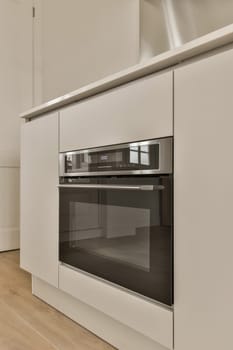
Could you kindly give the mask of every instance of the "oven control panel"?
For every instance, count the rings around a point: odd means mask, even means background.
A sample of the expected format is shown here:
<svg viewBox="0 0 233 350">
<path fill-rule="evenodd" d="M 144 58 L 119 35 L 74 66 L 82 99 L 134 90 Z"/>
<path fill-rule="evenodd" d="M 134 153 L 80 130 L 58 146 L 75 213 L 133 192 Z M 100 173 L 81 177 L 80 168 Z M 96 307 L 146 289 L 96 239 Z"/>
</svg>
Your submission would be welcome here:
<svg viewBox="0 0 233 350">
<path fill-rule="evenodd" d="M 161 173 L 172 173 L 172 137 L 167 138 L 117 145 L 92 149 L 75 151 L 63 153 L 60 154 L 60 176 L 64 177 L 69 176 L 85 176 L 96 175 L 129 174 L 140 175 L 144 174 Z"/>
</svg>

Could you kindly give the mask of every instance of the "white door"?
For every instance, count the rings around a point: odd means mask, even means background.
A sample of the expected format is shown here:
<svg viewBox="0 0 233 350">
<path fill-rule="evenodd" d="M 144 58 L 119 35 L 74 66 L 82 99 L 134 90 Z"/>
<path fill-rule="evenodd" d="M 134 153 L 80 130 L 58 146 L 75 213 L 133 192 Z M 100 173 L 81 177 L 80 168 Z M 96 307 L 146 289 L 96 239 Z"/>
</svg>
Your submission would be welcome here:
<svg viewBox="0 0 233 350">
<path fill-rule="evenodd" d="M 32 5 L 32 0 L 1 0 L 0 3 L 0 106 L 1 113 L 0 114 L 0 251 L 15 249 L 19 248 L 19 175 L 20 131 L 20 122 L 19 113 L 32 106 Z"/>
</svg>

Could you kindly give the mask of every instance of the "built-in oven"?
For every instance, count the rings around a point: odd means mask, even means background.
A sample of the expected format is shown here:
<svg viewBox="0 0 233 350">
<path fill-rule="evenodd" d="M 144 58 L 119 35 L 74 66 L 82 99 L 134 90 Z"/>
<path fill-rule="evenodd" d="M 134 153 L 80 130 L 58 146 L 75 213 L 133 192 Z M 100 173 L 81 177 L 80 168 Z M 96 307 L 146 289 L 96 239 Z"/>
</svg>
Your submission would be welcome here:
<svg viewBox="0 0 233 350">
<path fill-rule="evenodd" d="M 173 141 L 172 137 L 113 146 L 62 153 L 60 155 L 59 214 L 59 258 L 61 262 L 142 295 L 168 305 L 172 305 L 173 301 L 173 174 L 172 157 Z"/>
</svg>

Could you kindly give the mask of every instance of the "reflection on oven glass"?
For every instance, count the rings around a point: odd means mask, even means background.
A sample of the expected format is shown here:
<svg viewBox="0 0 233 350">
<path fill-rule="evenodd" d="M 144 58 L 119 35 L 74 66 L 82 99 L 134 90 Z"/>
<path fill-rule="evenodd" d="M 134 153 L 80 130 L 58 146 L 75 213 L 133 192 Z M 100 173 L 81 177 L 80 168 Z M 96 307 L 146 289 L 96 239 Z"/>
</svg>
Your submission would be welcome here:
<svg viewBox="0 0 233 350">
<path fill-rule="evenodd" d="M 150 149 L 148 145 L 143 145 L 145 146 L 130 146 L 130 163 L 135 164 L 139 164 L 146 166 L 150 166 L 150 159 L 149 155 L 150 153 Z"/>
<path fill-rule="evenodd" d="M 92 254 L 100 255 L 103 257 L 123 263 L 134 265 L 146 271 L 150 271 L 150 238 L 149 234 L 150 220 L 150 210 L 143 208 L 122 207 L 111 205 L 101 205 L 93 203 L 88 203 L 70 202 L 69 215 L 69 228 L 70 226 L 69 236 L 70 248 L 77 248 L 87 251 Z"/>
<path fill-rule="evenodd" d="M 68 173 L 84 172 L 86 172 L 89 170 L 88 157 L 88 153 L 86 152 L 84 153 L 83 153 L 78 156 L 74 154 L 68 155 L 66 155 L 65 160 L 65 172 Z"/>
<path fill-rule="evenodd" d="M 150 164 L 149 159 L 149 153 L 141 153 L 141 164 L 145 165 L 149 165 Z"/>
<path fill-rule="evenodd" d="M 130 163 L 137 164 L 139 163 L 139 156 L 138 147 L 130 147 Z"/>
</svg>

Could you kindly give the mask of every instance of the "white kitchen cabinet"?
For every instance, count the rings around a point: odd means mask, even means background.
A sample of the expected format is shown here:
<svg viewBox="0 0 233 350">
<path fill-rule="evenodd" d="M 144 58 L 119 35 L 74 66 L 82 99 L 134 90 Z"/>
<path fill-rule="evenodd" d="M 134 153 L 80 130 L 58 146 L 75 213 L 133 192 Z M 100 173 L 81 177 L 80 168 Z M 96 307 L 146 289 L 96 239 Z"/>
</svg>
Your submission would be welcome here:
<svg viewBox="0 0 233 350">
<path fill-rule="evenodd" d="M 21 142 L 21 237 L 20 241 L 21 249 L 21 259 L 20 263 L 21 267 L 54 286 L 58 286 L 58 188 L 57 190 L 58 181 L 58 111 L 22 125 Z"/>
<path fill-rule="evenodd" d="M 95 309 L 106 315 L 137 332 L 141 333 L 145 337 L 155 342 L 155 350 L 157 347 L 156 342 L 167 349 L 173 349 L 173 311 L 165 307 L 150 301 L 104 282 L 80 272 L 69 268 L 63 265 L 60 265 L 59 270 L 59 289 L 72 296 L 76 299 Z"/>
<path fill-rule="evenodd" d="M 233 145 L 233 95 L 233 50 L 231 49 L 189 64 L 175 70 L 174 80 L 175 84 L 175 122 L 174 126 L 175 150 L 175 195 L 174 200 L 175 216 L 175 305 L 174 314 L 175 350 L 205 350 L 233 349 L 232 329 L 233 321 L 233 255 L 232 251 L 233 243 L 233 165 L 232 157 Z"/>
<path fill-rule="evenodd" d="M 169 136 L 173 135 L 173 73 L 171 71 L 151 75 L 142 79 L 137 80 L 79 102 L 61 110 L 60 119 L 60 151 L 66 151 L 121 143 Z"/>
</svg>

